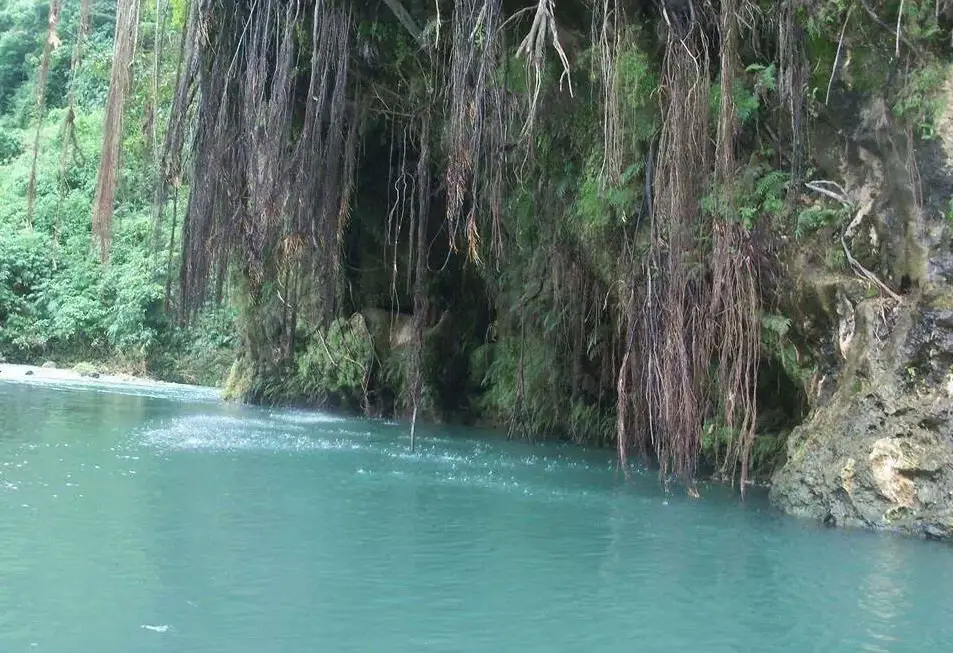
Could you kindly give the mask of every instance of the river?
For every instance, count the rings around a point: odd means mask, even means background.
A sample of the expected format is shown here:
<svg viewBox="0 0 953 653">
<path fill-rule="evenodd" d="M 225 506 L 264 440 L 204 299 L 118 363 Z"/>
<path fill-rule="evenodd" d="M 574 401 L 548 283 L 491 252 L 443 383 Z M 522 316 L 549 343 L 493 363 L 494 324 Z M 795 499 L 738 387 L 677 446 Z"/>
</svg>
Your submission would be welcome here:
<svg viewBox="0 0 953 653">
<path fill-rule="evenodd" d="M 661 491 L 654 472 L 636 472 L 627 480 L 617 472 L 610 452 L 517 443 L 460 428 L 420 427 L 418 452 L 409 453 L 405 427 L 393 423 L 339 418 L 319 413 L 246 407 L 220 403 L 211 390 L 0 380 L 0 651 L 75 653 L 147 652 L 512 651 L 702 651 L 706 653 L 749 651 L 942 651 L 953 643 L 953 548 L 889 535 L 831 530 L 777 515 L 759 495 L 742 502 L 726 488 L 702 486 L 702 499 Z"/>
</svg>

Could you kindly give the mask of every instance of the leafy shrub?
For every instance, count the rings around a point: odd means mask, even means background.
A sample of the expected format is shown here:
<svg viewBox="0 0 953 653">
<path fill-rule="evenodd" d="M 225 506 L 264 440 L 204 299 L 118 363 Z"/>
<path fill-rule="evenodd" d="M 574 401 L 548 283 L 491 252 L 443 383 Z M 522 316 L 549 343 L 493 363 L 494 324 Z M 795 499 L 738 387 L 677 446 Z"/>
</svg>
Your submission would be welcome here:
<svg viewBox="0 0 953 653">
<path fill-rule="evenodd" d="M 318 398 L 334 395 L 346 400 L 359 400 L 363 395 L 363 391 L 375 359 L 375 353 L 373 340 L 362 315 L 358 313 L 348 319 L 341 318 L 334 320 L 325 333 L 316 333 L 307 344 L 305 351 L 297 357 L 297 367 L 295 375 L 296 390 L 305 397 Z"/>
<path fill-rule="evenodd" d="M 702 198 L 701 205 L 703 210 L 726 221 L 738 221 L 750 230 L 762 216 L 777 221 L 785 212 L 785 200 L 790 180 L 790 173 L 772 168 L 761 159 L 769 156 L 771 152 L 762 152 L 760 157 L 755 157 L 752 163 L 740 169 L 737 177 L 732 184 L 732 204 L 728 203 L 724 189 L 716 188 L 708 195 Z"/>
<path fill-rule="evenodd" d="M 937 138 L 936 119 L 942 112 L 945 106 L 945 97 L 940 91 L 950 72 L 949 67 L 938 64 L 934 64 L 911 72 L 893 105 L 893 114 L 914 126 L 920 138 L 928 140 Z"/>
<path fill-rule="evenodd" d="M 9 131 L 4 130 L 0 127 L 0 165 L 7 163 L 14 158 L 22 154 L 23 150 L 22 145 L 19 138 Z"/>
<path fill-rule="evenodd" d="M 826 226 L 832 226 L 838 223 L 842 217 L 842 211 L 814 205 L 802 211 L 798 215 L 795 228 L 795 236 L 799 239 Z"/>
<path fill-rule="evenodd" d="M 527 334 L 522 351 L 518 340 L 509 338 L 477 348 L 471 356 L 470 370 L 476 375 L 475 384 L 483 389 L 476 403 L 479 412 L 495 421 L 510 425 L 520 437 L 539 437 L 568 436 L 579 442 L 604 443 L 611 441 L 615 434 L 615 418 L 612 412 L 581 400 L 571 401 L 569 378 L 555 352 L 546 343 Z M 521 394 L 519 389 L 520 378 L 523 385 Z"/>
<path fill-rule="evenodd" d="M 101 372 L 98 366 L 89 362 L 81 361 L 73 366 L 73 371 L 85 377 L 97 375 Z"/>
<path fill-rule="evenodd" d="M 48 337 L 41 327 L 43 316 L 39 302 L 41 293 L 51 276 L 50 239 L 40 234 L 28 232 L 17 233 L 2 232 L 0 236 L 0 351 L 4 351 L 13 358 L 22 358 L 30 352 L 42 349 Z"/>
</svg>

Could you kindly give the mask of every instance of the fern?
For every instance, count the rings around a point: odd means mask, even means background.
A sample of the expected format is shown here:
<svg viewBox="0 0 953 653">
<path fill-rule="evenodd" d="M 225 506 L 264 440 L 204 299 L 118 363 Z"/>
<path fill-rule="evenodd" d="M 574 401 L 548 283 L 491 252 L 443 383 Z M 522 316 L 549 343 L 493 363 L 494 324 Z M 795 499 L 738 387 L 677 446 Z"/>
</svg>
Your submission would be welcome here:
<svg viewBox="0 0 953 653">
<path fill-rule="evenodd" d="M 799 239 L 821 228 L 835 224 L 840 216 L 839 211 L 817 206 L 813 206 L 800 212 L 797 219 L 795 229 L 795 237 Z"/>
<path fill-rule="evenodd" d="M 779 338 L 784 338 L 788 332 L 791 326 L 791 322 L 790 318 L 781 315 L 773 314 L 764 314 L 762 317 L 762 327 L 776 335 Z"/>
</svg>

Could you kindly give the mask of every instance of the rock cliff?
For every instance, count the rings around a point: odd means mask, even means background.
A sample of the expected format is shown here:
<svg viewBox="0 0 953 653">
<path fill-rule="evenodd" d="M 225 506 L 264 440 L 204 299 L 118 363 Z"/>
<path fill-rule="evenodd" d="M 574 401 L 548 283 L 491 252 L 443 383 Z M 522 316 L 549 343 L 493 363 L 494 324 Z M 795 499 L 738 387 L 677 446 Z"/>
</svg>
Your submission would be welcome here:
<svg viewBox="0 0 953 653">
<path fill-rule="evenodd" d="M 867 98 L 843 114 L 857 116 L 852 127 L 827 125 L 815 138 L 832 144 L 820 158 L 829 178 L 843 180 L 835 192 L 852 217 L 839 238 L 849 264 L 845 273 L 820 272 L 807 264 L 800 299 L 817 307 L 806 321 L 828 331 L 815 348 L 820 365 L 813 391 L 813 407 L 805 422 L 795 429 L 788 441 L 788 460 L 773 476 L 771 499 L 787 513 L 839 525 L 895 530 L 953 542 L 953 251 L 951 247 L 953 180 L 953 85 L 946 83 L 947 110 L 938 122 L 937 138 L 915 145 L 911 135 L 895 128 L 883 100 Z"/>
</svg>

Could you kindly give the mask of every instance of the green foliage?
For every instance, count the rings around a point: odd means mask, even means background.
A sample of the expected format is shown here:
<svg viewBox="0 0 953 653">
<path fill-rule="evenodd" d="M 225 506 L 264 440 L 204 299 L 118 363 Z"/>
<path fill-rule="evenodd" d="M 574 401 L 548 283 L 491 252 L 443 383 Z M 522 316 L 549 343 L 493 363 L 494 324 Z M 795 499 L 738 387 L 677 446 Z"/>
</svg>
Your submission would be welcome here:
<svg viewBox="0 0 953 653">
<path fill-rule="evenodd" d="M 332 395 L 359 401 L 370 378 L 370 374 L 376 358 L 373 339 L 361 315 L 356 314 L 349 319 L 339 318 L 334 320 L 326 332 L 318 332 L 307 342 L 305 350 L 296 358 L 295 389 L 301 396 L 322 398 Z"/>
<path fill-rule="evenodd" d="M 189 10 L 189 0 L 171 0 L 171 4 L 172 14 L 171 18 L 173 26 L 177 29 L 182 29 L 185 25 Z"/>
<path fill-rule="evenodd" d="M 381 358 L 380 365 L 376 370 L 375 386 L 393 396 L 395 413 L 400 414 L 408 414 L 412 407 L 409 402 L 411 345 L 388 350 Z M 448 363 L 445 359 L 438 359 L 437 355 L 425 340 L 421 370 L 422 382 L 418 415 L 438 415 L 439 399 L 433 380 L 439 378 L 441 365 Z"/>
<path fill-rule="evenodd" d="M 757 117 L 759 112 L 766 103 L 771 93 L 775 92 L 777 87 L 775 64 L 766 65 L 758 64 L 751 64 L 745 69 L 746 75 L 735 78 L 732 85 L 732 98 L 735 105 L 739 121 L 743 126 Z M 712 84 L 709 93 L 709 105 L 713 117 L 717 117 L 720 111 L 721 99 L 721 81 Z"/>
<path fill-rule="evenodd" d="M 136 120 L 128 120 L 110 264 L 103 266 L 92 250 L 90 220 L 102 134 L 103 106 L 110 74 L 115 3 L 93 0 L 90 30 L 77 75 L 70 81 L 69 69 L 80 3 L 63 5 L 58 31 L 63 42 L 51 58 L 46 116 L 42 115 L 33 229 L 26 229 L 27 186 L 32 162 L 32 142 L 35 126 L 35 73 L 46 32 L 48 4 L 29 0 L 0 0 L 0 115 L 0 156 L 0 328 L 0 354 L 17 361 L 34 362 L 49 358 L 66 361 L 91 361 L 172 380 L 214 383 L 220 380 L 235 352 L 234 327 L 214 311 L 187 330 L 175 325 L 163 309 L 168 251 L 153 249 L 153 242 L 169 243 L 164 229 L 154 235 L 152 210 L 154 153 L 151 134 Z M 151 71 L 156 39 L 165 39 L 164 52 L 174 55 L 177 36 L 171 29 L 156 36 L 154 6 L 144 4 L 137 68 Z M 152 102 L 152 75 L 136 75 L 127 110 L 130 115 L 145 115 Z M 160 63 L 159 101 L 168 102 L 174 77 L 174 58 L 166 55 Z M 67 133 L 65 104 L 70 83 L 77 99 L 76 115 Z M 70 152 L 63 168 L 61 160 L 64 150 Z"/>
<path fill-rule="evenodd" d="M 0 113 L 4 113 L 17 90 L 32 75 L 32 67 L 28 61 L 31 56 L 35 57 L 41 48 L 42 36 L 46 26 L 46 5 L 30 0 L 0 0 Z"/>
<path fill-rule="evenodd" d="M 797 218 L 795 228 L 795 236 L 799 239 L 824 227 L 833 226 L 840 223 L 843 218 L 843 211 L 839 209 L 833 209 L 818 205 L 813 205 L 799 212 Z"/>
<path fill-rule="evenodd" d="M 403 403 L 408 395 L 409 380 L 408 375 L 410 368 L 410 357 L 411 351 L 409 347 L 404 347 L 393 350 L 389 350 L 386 355 L 382 357 L 379 378 L 379 383 L 394 395 L 396 404 L 401 408 L 408 408 Z M 425 391 L 426 387 L 424 387 L 421 394 Z"/>
<path fill-rule="evenodd" d="M 837 245 L 833 245 L 826 249 L 824 258 L 825 264 L 829 269 L 839 271 L 846 271 L 848 268 L 848 263 L 846 254 L 841 246 Z"/>
<path fill-rule="evenodd" d="M 637 29 L 629 28 L 625 38 L 625 44 L 615 60 L 615 66 L 620 103 L 624 113 L 623 120 L 624 128 L 633 145 L 646 142 L 650 139 L 656 130 L 658 122 L 655 94 L 659 84 L 658 70 L 647 53 L 639 44 L 642 38 Z"/>
<path fill-rule="evenodd" d="M 598 162 L 594 157 L 589 163 L 580 181 L 572 216 L 581 223 L 582 236 L 593 236 L 594 232 L 618 224 L 625 224 L 637 211 L 642 195 L 640 187 L 633 182 L 642 170 L 642 162 L 633 163 L 626 168 L 617 183 L 607 183 L 602 177 Z"/>
<path fill-rule="evenodd" d="M 763 330 L 779 339 L 784 338 L 790 330 L 791 324 L 791 319 L 781 315 L 773 314 L 764 314 L 761 321 Z"/>
<path fill-rule="evenodd" d="M 572 403 L 568 424 L 570 437 L 576 442 L 599 444 L 609 444 L 614 437 L 616 429 L 616 417 L 613 411 L 607 411 L 601 406 L 577 400 Z"/>
<path fill-rule="evenodd" d="M 772 63 L 768 65 L 760 64 L 750 64 L 744 71 L 751 75 L 754 85 L 754 90 L 756 95 L 761 96 L 769 92 L 776 91 L 777 87 L 776 68 L 776 64 Z"/>
<path fill-rule="evenodd" d="M 406 30 L 398 23 L 390 21 L 363 21 L 357 24 L 357 35 L 366 45 L 366 52 L 373 52 L 373 59 L 395 74 L 397 79 L 405 83 L 409 81 L 416 55 L 416 47 Z M 310 50 L 310 43 L 306 49 Z M 310 33 L 306 38 L 310 39 Z"/>
<path fill-rule="evenodd" d="M 49 4 L 46 0 L 0 0 L 0 113 L 15 117 L 20 126 L 25 126 L 33 116 L 36 100 L 35 79 L 46 36 Z M 108 0 L 91 0 L 91 20 L 84 62 L 75 82 L 81 106 L 91 106 L 103 97 L 107 86 L 116 4 Z M 51 109 L 64 107 L 66 103 L 70 63 L 75 35 L 78 23 L 80 2 L 61 4 L 57 33 L 62 43 L 52 51 L 47 86 L 47 107 Z M 85 93 L 80 87 L 100 89 L 96 95 Z"/>
<path fill-rule="evenodd" d="M 542 339 L 528 336 L 523 344 L 517 338 L 502 338 L 496 342 L 483 344 L 472 352 L 470 368 L 476 385 L 483 389 L 477 400 L 477 406 L 482 413 L 493 416 L 513 429 L 516 436 L 530 438 L 568 436 L 576 441 L 603 444 L 610 442 L 615 432 L 615 414 L 581 398 L 571 402 L 569 389 L 570 379 L 569 372 L 557 355 Z M 522 379 L 522 394 L 519 386 Z"/>
<path fill-rule="evenodd" d="M 702 428 L 701 441 L 701 451 L 704 459 L 714 466 L 722 464 L 726 452 L 733 442 L 737 442 L 739 435 L 737 430 L 727 426 L 721 417 L 707 420 Z"/>
<path fill-rule="evenodd" d="M 926 138 L 933 137 L 931 114 L 936 115 L 929 89 L 936 87 L 929 79 L 935 75 L 930 69 L 936 67 L 940 58 L 948 59 L 949 33 L 942 25 L 941 3 L 894 0 L 867 0 L 865 8 L 850 0 L 826 0 L 822 2 L 800 3 L 798 10 L 798 21 L 805 29 L 808 39 L 808 52 L 812 64 L 811 95 L 822 102 L 832 74 L 839 43 L 841 47 L 841 57 L 834 79 L 836 84 L 861 92 L 877 92 L 895 100 L 894 115 L 902 116 Z M 909 66 L 897 62 L 898 35 L 901 60 L 913 63 Z M 821 112 L 824 108 L 815 101 L 814 109 Z M 911 48 L 918 52 L 912 56 Z"/>
<path fill-rule="evenodd" d="M 11 231 L 0 231 L 0 353 L 9 358 L 15 358 L 15 351 L 32 350 L 43 343 L 43 336 L 38 333 L 39 303 L 42 290 L 49 280 L 51 272 L 48 253 L 50 248 L 49 238 L 33 233 L 19 233 Z"/>
<path fill-rule="evenodd" d="M 785 200 L 791 175 L 784 171 L 774 169 L 764 161 L 770 153 L 764 152 L 759 156 L 753 157 L 750 163 L 739 170 L 732 189 L 732 203 L 729 204 L 723 188 L 714 188 L 710 194 L 702 198 L 701 204 L 703 211 L 727 221 L 740 221 L 747 229 L 751 229 L 761 218 L 767 218 L 778 224 L 786 209 Z"/>
<path fill-rule="evenodd" d="M 222 386 L 239 351 L 238 324 L 238 311 L 230 307 L 210 307 L 200 313 L 188 328 L 180 328 L 160 321 L 157 333 L 158 341 L 146 363 L 149 375 L 166 380 L 208 386 Z"/>
<path fill-rule="evenodd" d="M 490 361 L 485 377 L 479 380 L 484 390 L 478 401 L 478 405 L 485 413 L 498 416 L 501 420 L 517 429 L 520 436 L 535 437 L 553 434 L 563 422 L 565 405 L 559 387 L 560 375 L 553 373 L 559 367 L 542 343 L 528 339 L 522 349 L 518 340 L 506 339 L 497 343 L 485 345 L 486 351 L 477 350 L 474 356 L 487 356 Z M 520 375 L 523 381 L 522 397 L 518 389 Z"/>
<path fill-rule="evenodd" d="M 101 374 L 100 369 L 96 364 L 84 361 L 80 361 L 73 366 L 72 370 L 82 376 L 86 377 Z"/>
<path fill-rule="evenodd" d="M 758 433 L 751 454 L 751 466 L 754 477 L 770 478 L 770 474 L 785 462 L 788 437 L 787 431 L 780 433 Z"/>
<path fill-rule="evenodd" d="M 901 21 L 901 27 L 903 35 L 907 40 L 916 44 L 928 45 L 937 40 L 945 46 L 949 38 L 949 32 L 943 29 L 939 22 L 942 3 L 888 0 L 885 4 L 890 17 L 895 21 L 902 7 L 903 13 Z"/>
<path fill-rule="evenodd" d="M 253 385 L 253 372 L 246 360 L 236 359 L 232 364 L 224 381 L 222 391 L 222 396 L 225 401 L 243 401 L 248 397 Z"/>
<path fill-rule="evenodd" d="M 3 130 L 0 126 L 0 165 L 6 164 L 16 157 L 23 153 L 22 145 L 19 138 L 8 131 Z"/>
<path fill-rule="evenodd" d="M 937 138 L 936 119 L 945 109 L 945 96 L 939 92 L 950 73 L 949 66 L 934 63 L 910 72 L 903 87 L 896 97 L 893 107 L 894 115 L 912 125 L 920 138 L 929 140 Z"/>
<path fill-rule="evenodd" d="M 46 356 L 119 358 L 140 364 L 152 356 L 159 343 L 160 332 L 167 327 L 161 308 L 163 291 L 153 257 L 143 249 L 124 249 L 124 256 L 104 267 L 93 256 L 86 243 L 82 249 L 60 249 L 59 258 L 54 258 L 55 246 L 50 235 L 26 231 L 3 234 L 0 239 L 0 348 L 12 359 L 31 360 Z"/>
<path fill-rule="evenodd" d="M 497 82 L 502 84 L 508 91 L 517 94 L 524 94 L 528 92 L 530 83 L 523 60 L 514 54 L 504 58 L 502 62 L 495 71 L 495 75 Z"/>
<path fill-rule="evenodd" d="M 785 316 L 765 313 L 761 317 L 762 330 L 761 339 L 763 352 L 767 357 L 777 360 L 788 377 L 805 388 L 809 381 L 813 370 L 808 360 L 800 354 L 796 346 L 788 336 L 791 328 L 791 320 Z"/>
<path fill-rule="evenodd" d="M 796 348 L 789 338 L 792 325 L 790 318 L 776 314 L 763 314 L 761 318 L 762 331 L 761 338 L 764 355 L 779 362 L 786 375 L 804 388 L 810 377 L 811 370 L 803 364 Z M 757 433 L 751 453 L 750 463 L 753 476 L 768 476 L 784 459 L 788 433 L 775 431 L 776 427 L 787 428 L 787 423 L 775 424 L 759 418 Z M 716 467 L 722 464 L 730 447 L 739 440 L 738 430 L 727 425 L 721 413 L 707 420 L 702 429 L 701 438 L 702 455 L 707 462 Z M 789 419 L 788 415 L 782 415 L 781 420 Z"/>
<path fill-rule="evenodd" d="M 701 430 L 701 457 L 713 468 L 717 476 L 721 475 L 727 452 L 736 444 L 740 435 L 738 430 L 727 425 L 721 414 L 707 420 Z M 769 478 L 772 472 L 784 462 L 787 442 L 787 432 L 766 432 L 759 428 L 754 441 L 749 460 L 751 475 L 755 478 Z"/>
</svg>

